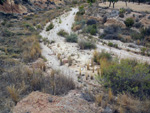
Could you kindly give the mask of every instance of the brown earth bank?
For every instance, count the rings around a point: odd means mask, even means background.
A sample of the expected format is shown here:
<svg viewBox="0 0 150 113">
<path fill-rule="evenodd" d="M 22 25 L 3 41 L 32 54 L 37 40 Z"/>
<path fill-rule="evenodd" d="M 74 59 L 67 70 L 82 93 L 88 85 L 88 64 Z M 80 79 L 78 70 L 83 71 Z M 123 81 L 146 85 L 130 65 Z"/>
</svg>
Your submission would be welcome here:
<svg viewBox="0 0 150 113">
<path fill-rule="evenodd" d="M 95 106 L 95 105 L 89 102 L 88 102 L 82 98 L 81 92 L 77 90 L 71 90 L 67 95 L 63 97 L 50 95 L 48 94 L 42 93 L 37 91 L 30 94 L 25 98 L 18 103 L 17 104 L 14 109 L 13 112 L 14 113 L 96 113 L 96 112 L 100 113 L 96 107 Z"/>
</svg>

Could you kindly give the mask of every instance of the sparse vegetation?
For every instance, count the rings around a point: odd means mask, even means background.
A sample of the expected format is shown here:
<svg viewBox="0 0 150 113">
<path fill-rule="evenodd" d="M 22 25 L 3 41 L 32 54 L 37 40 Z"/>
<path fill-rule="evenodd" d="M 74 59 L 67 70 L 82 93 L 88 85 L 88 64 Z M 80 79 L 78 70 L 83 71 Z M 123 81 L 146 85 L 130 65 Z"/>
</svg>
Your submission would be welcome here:
<svg viewBox="0 0 150 113">
<path fill-rule="evenodd" d="M 92 35 L 96 35 L 97 31 L 97 27 L 94 23 L 94 25 L 89 25 L 83 29 L 83 32 L 88 33 L 90 33 Z"/>
<path fill-rule="evenodd" d="M 71 34 L 65 37 L 67 42 L 77 42 L 78 38 L 76 34 Z"/>
<path fill-rule="evenodd" d="M 25 46 L 22 46 L 22 50 L 23 50 L 22 56 L 24 60 L 24 61 L 29 62 L 34 60 L 40 57 L 41 55 L 41 51 L 40 46 L 38 42 L 38 38 L 37 40 L 36 36 L 30 36 L 32 37 L 28 37 L 24 39 L 23 40 L 22 44 Z M 30 42 L 30 46 L 26 46 L 29 44 Z"/>
<path fill-rule="evenodd" d="M 126 24 L 126 26 L 130 28 L 131 27 L 134 25 L 134 20 L 131 18 L 127 18 L 124 23 Z"/>
<path fill-rule="evenodd" d="M 83 5 L 79 7 L 79 12 L 78 10 L 77 15 L 83 15 L 85 12 L 84 6 Z"/>
<path fill-rule="evenodd" d="M 9 72 L 6 72 L 1 75 L 0 76 L 1 80 L 0 78 L 1 87 L 0 85 L 1 92 L 0 97 L 1 95 L 0 102 L 1 100 L 0 106 L 2 106 L 7 109 L 6 102 L 8 105 L 14 102 L 14 105 L 22 98 L 33 91 L 43 91 L 46 93 L 54 94 L 53 93 L 53 88 L 51 84 L 54 83 L 56 84 L 55 93 L 56 95 L 65 94 L 70 90 L 75 88 L 75 85 L 71 78 L 68 78 L 64 76 L 59 73 L 54 72 L 52 76 L 44 76 L 42 70 L 29 68 L 25 66 L 21 65 L 17 65 L 13 67 L 12 68 Z M 53 77 L 54 76 L 55 76 L 54 80 Z M 11 99 L 12 101 L 9 100 Z M 7 96 L 7 100 L 6 98 Z"/>
<path fill-rule="evenodd" d="M 39 91 L 55 95 L 62 95 L 66 94 L 71 90 L 75 88 L 75 84 L 72 79 L 65 76 L 58 71 L 60 70 L 54 70 L 46 66 L 45 61 L 50 61 L 41 55 L 41 48 L 39 42 L 43 44 L 55 52 L 51 53 L 47 52 L 47 55 L 56 57 L 61 66 L 67 63 L 69 68 L 75 68 L 73 71 L 76 72 L 79 85 L 77 83 L 78 92 L 81 91 L 81 97 L 90 102 L 96 102 L 100 108 L 100 111 L 105 112 L 108 110 L 115 113 L 150 113 L 150 95 L 150 65 L 147 63 L 141 63 L 133 60 L 125 59 L 119 59 L 115 58 L 116 54 L 120 58 L 123 56 L 120 50 L 120 57 L 118 52 L 110 53 L 103 51 L 100 53 L 95 50 L 93 54 L 93 58 L 91 58 L 91 53 L 94 50 L 83 50 L 86 49 L 95 49 L 97 44 L 102 43 L 107 50 L 118 50 L 111 47 L 129 51 L 137 54 L 141 53 L 141 61 L 150 56 L 150 28 L 145 24 L 149 18 L 149 12 L 140 12 L 122 8 L 120 9 L 111 10 L 107 7 L 98 7 L 99 3 L 95 0 L 87 0 L 89 5 L 83 1 L 72 0 L 74 1 L 64 2 L 69 5 L 69 9 L 66 4 L 63 10 L 60 5 L 55 9 L 51 9 L 48 11 L 39 11 L 35 14 L 27 15 L 22 16 L 22 19 L 12 19 L 9 23 L 8 19 L 0 21 L 0 26 L 1 30 L 0 35 L 0 91 L 1 89 L 0 98 L 0 112 L 11 112 L 12 107 L 16 105 L 19 101 L 33 91 Z M 51 19 L 56 18 L 56 22 L 61 25 L 64 25 L 61 19 L 66 17 L 59 17 L 57 16 L 69 10 L 75 5 L 80 5 L 77 15 L 74 11 L 75 19 L 75 23 L 73 23 L 72 29 L 76 34 L 72 33 L 70 34 L 66 31 L 62 29 L 56 34 L 63 37 L 67 41 L 63 43 L 57 41 L 59 40 L 49 37 L 50 42 L 47 37 L 43 38 L 37 35 L 43 29 L 49 31 L 55 29 Z M 129 42 L 135 44 L 129 44 L 127 48 L 123 46 L 119 43 L 111 40 L 119 40 L 123 42 Z M 82 55 L 90 55 L 87 57 L 92 59 L 87 62 L 82 62 L 82 59 L 88 60 Z M 109 0 L 109 2 L 114 4 L 119 0 Z M 69 54 L 67 50 L 74 52 L 74 47 L 76 48 L 74 53 Z M 46 29 L 44 27 L 49 21 L 50 23 Z M 65 22 L 66 26 L 70 27 L 71 24 Z M 45 36 L 50 34 L 52 32 L 47 32 Z M 106 41 L 102 39 L 110 39 L 110 41 Z M 69 45 L 66 42 L 74 42 Z M 101 44 L 97 49 L 100 51 Z M 43 58 L 42 62 L 37 62 Z M 78 42 L 78 46 L 74 43 Z M 68 72 L 72 75 L 72 71 Z M 127 0 L 125 0 L 126 4 L 127 6 Z M 133 49 L 127 49 L 131 47 Z M 48 62 L 49 64 L 54 62 Z M 97 38 L 98 35 L 100 39 Z M 67 44 L 67 46 L 62 44 Z M 147 55 L 146 57 L 142 55 Z"/>
<path fill-rule="evenodd" d="M 46 31 L 49 31 L 54 28 L 54 27 L 53 23 L 51 23 L 47 26 Z"/>
<path fill-rule="evenodd" d="M 78 44 L 81 50 L 82 49 L 95 49 L 96 47 L 95 43 L 94 42 L 83 39 L 80 39 L 78 42 Z"/>
<path fill-rule="evenodd" d="M 42 63 L 35 65 L 39 68 L 33 67 L 32 68 L 32 63 L 34 62 L 40 57 L 44 59 L 45 58 L 41 56 L 41 50 L 39 42 L 41 38 L 38 34 L 39 34 L 46 24 L 49 21 L 62 13 L 64 9 L 53 9 L 51 10 L 42 12 L 38 12 L 38 16 L 34 16 L 37 14 L 28 15 L 24 16 L 23 15 L 21 20 L 15 19 L 16 20 L 12 22 L 13 18 L 8 18 L 4 19 L 4 22 L 0 17 L 0 20 L 2 20 L 2 23 L 0 23 L 0 30 L 1 28 L 0 37 L 0 91 L 1 89 L 0 98 L 0 112 L 5 113 L 9 113 L 18 101 L 19 101 L 30 93 L 35 90 L 42 91 L 46 91 L 46 93 L 49 93 L 54 94 L 50 92 L 52 92 L 51 77 L 45 77 L 45 72 L 46 68 L 44 64 Z M 59 87 L 59 84 L 64 85 L 64 83 L 69 84 L 66 79 L 71 80 L 69 87 L 74 87 L 76 86 L 71 86 L 72 82 L 74 84 L 72 80 L 69 78 L 63 79 L 66 77 L 62 76 L 58 76 L 61 74 L 55 74 L 55 79 L 56 87 Z M 55 88 L 55 93 L 56 95 L 63 94 L 67 93 L 69 91 L 67 88 L 66 92 L 62 86 L 60 89 Z M 27 66 L 30 65 L 30 68 Z M 64 92 L 62 93 L 59 92 Z"/>
<path fill-rule="evenodd" d="M 110 54 L 107 52 L 103 51 L 100 53 L 99 54 L 96 50 L 93 54 L 94 63 L 95 62 L 99 64 L 100 62 L 100 60 L 106 59 L 108 61 L 112 60 L 112 58 L 111 54 Z"/>
<path fill-rule="evenodd" d="M 121 60 L 121 62 L 120 63 L 116 62 L 107 62 L 107 60 L 101 60 L 101 64 L 104 63 L 107 65 L 101 65 L 101 66 L 103 74 L 102 72 L 102 74 L 104 82 L 106 87 L 110 87 L 112 88 L 114 93 L 123 92 L 127 92 L 139 97 L 142 98 L 148 97 L 149 93 L 149 87 L 148 89 L 150 76 L 149 69 L 149 65 L 145 64 L 137 63 L 136 61 L 130 60 Z M 104 67 L 102 67 L 102 66 L 106 66 Z M 136 76 L 136 75 L 140 75 L 138 76 Z"/>
<path fill-rule="evenodd" d="M 70 35 L 64 30 L 60 30 L 57 34 L 60 36 L 64 37 L 68 35 Z"/>
</svg>

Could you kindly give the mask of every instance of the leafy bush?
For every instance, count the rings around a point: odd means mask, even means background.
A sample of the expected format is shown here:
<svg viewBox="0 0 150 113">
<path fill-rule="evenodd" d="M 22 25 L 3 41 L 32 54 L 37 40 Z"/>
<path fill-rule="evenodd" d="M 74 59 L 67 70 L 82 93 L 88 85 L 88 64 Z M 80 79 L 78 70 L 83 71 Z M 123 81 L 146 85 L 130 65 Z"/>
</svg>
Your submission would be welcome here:
<svg viewBox="0 0 150 113">
<path fill-rule="evenodd" d="M 150 36 L 150 27 L 146 28 L 142 28 L 141 30 L 141 34 L 144 36 Z"/>
<path fill-rule="evenodd" d="M 67 42 L 77 42 L 78 38 L 76 34 L 71 34 L 65 37 Z"/>
<path fill-rule="evenodd" d="M 78 46 L 79 44 L 80 49 L 95 49 L 96 48 L 96 44 L 95 46 L 94 42 L 82 39 L 78 41 Z"/>
<path fill-rule="evenodd" d="M 107 34 L 115 34 L 119 32 L 120 32 L 121 28 L 120 30 L 119 26 L 113 25 L 109 26 L 108 26 L 104 28 L 104 33 Z"/>
<path fill-rule="evenodd" d="M 112 26 L 108 26 L 104 28 L 104 33 L 100 35 L 100 38 L 106 39 L 110 39 L 121 40 L 121 38 L 119 34 L 121 31 L 120 27 L 115 25 L 110 25 Z"/>
<path fill-rule="evenodd" d="M 102 73 L 102 78 L 100 79 L 99 77 L 99 80 L 102 80 L 104 81 L 104 85 L 107 87 L 111 87 L 112 88 L 114 93 L 117 94 L 119 92 L 127 92 L 135 95 L 136 96 L 143 98 L 150 95 L 150 66 L 146 64 L 138 63 L 134 60 L 132 60 L 124 59 L 123 61 L 122 59 L 120 63 L 116 62 L 110 62 L 112 63 L 102 60 L 101 59 L 101 64 L 104 64 L 105 62 L 105 65 L 101 65 Z M 106 67 L 103 67 L 104 66 Z"/>
<path fill-rule="evenodd" d="M 125 13 L 126 11 L 124 8 L 120 8 L 119 13 Z"/>
<path fill-rule="evenodd" d="M 85 12 L 84 6 L 83 5 L 79 7 L 79 12 L 78 10 L 77 15 L 83 15 Z"/>
<path fill-rule="evenodd" d="M 87 21 L 87 25 L 91 25 L 96 24 L 96 20 L 92 19 L 90 19 Z"/>
<path fill-rule="evenodd" d="M 60 36 L 64 37 L 68 35 L 68 34 L 65 30 L 61 29 L 63 30 L 60 30 L 57 34 Z"/>
<path fill-rule="evenodd" d="M 127 27 L 132 27 L 134 24 L 134 20 L 131 18 L 127 18 L 124 22 Z"/>
<path fill-rule="evenodd" d="M 92 35 L 96 35 L 97 31 L 97 27 L 94 23 L 94 25 L 90 25 L 84 28 L 83 31 L 83 32 L 90 33 Z"/>
<path fill-rule="evenodd" d="M 138 40 L 144 39 L 143 35 L 140 33 L 132 33 L 131 36 L 133 39 L 137 40 L 140 39 Z"/>
<path fill-rule="evenodd" d="M 134 25 L 134 27 L 138 28 L 142 27 L 142 24 L 140 22 L 136 22 Z"/>
<path fill-rule="evenodd" d="M 110 53 L 104 51 L 100 52 L 102 53 L 94 52 L 93 57 L 94 62 L 98 63 L 99 64 L 101 59 L 107 59 L 109 61 L 113 60 L 112 59 L 112 57 Z"/>
<path fill-rule="evenodd" d="M 78 3 L 77 0 L 73 0 L 72 3 L 73 4 L 77 4 Z"/>
<path fill-rule="evenodd" d="M 32 25 L 28 23 L 24 23 L 24 27 L 28 29 L 28 30 L 32 32 L 36 30 L 35 29 Z"/>
<path fill-rule="evenodd" d="M 77 21 L 76 20 L 75 25 L 83 25 L 81 26 L 85 25 L 86 21 L 83 19 L 79 21 Z"/>
<path fill-rule="evenodd" d="M 146 48 L 144 47 L 142 48 L 141 49 L 141 54 L 144 55 L 146 54 Z"/>
<path fill-rule="evenodd" d="M 113 47 L 113 43 L 109 42 L 108 45 L 108 46 Z"/>
<path fill-rule="evenodd" d="M 54 28 L 53 22 L 52 24 L 51 22 L 49 26 L 47 26 L 46 31 L 49 31 Z"/>
<path fill-rule="evenodd" d="M 97 0 L 87 0 L 88 3 L 93 3 Z"/>
<path fill-rule="evenodd" d="M 127 11 L 123 8 L 120 8 L 119 13 L 119 17 L 123 18 L 124 17 L 124 13 Z"/>
<path fill-rule="evenodd" d="M 118 45 L 116 44 L 114 44 L 110 42 L 109 41 L 108 46 L 118 48 Z"/>
</svg>

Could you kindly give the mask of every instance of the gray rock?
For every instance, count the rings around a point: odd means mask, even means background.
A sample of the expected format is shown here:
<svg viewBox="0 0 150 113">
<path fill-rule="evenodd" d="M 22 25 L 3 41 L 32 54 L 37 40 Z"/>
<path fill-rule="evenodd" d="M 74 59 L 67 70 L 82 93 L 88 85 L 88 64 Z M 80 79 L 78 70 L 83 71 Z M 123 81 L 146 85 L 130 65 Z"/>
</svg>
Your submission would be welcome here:
<svg viewBox="0 0 150 113">
<path fill-rule="evenodd" d="M 107 106 L 106 109 L 104 109 L 103 113 L 113 113 L 113 112 L 111 108 Z"/>
<path fill-rule="evenodd" d="M 111 17 L 115 17 L 119 15 L 119 11 L 118 10 L 114 10 L 108 15 L 109 19 Z"/>
<path fill-rule="evenodd" d="M 50 103 L 53 102 L 53 98 L 51 97 L 49 97 L 48 100 Z"/>
</svg>

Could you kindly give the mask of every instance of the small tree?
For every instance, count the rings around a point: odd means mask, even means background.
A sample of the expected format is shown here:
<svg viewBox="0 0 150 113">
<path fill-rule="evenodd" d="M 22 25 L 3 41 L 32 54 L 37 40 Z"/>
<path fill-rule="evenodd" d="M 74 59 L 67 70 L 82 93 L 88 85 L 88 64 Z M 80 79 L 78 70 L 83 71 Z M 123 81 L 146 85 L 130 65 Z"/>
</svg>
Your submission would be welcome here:
<svg viewBox="0 0 150 113">
<path fill-rule="evenodd" d="M 93 3 L 97 0 L 87 0 L 88 3 Z"/>
<path fill-rule="evenodd" d="M 111 3 L 113 3 L 113 9 L 115 4 L 115 3 L 119 1 L 117 0 L 107 0 L 110 2 L 109 7 L 111 6 Z"/>
</svg>

